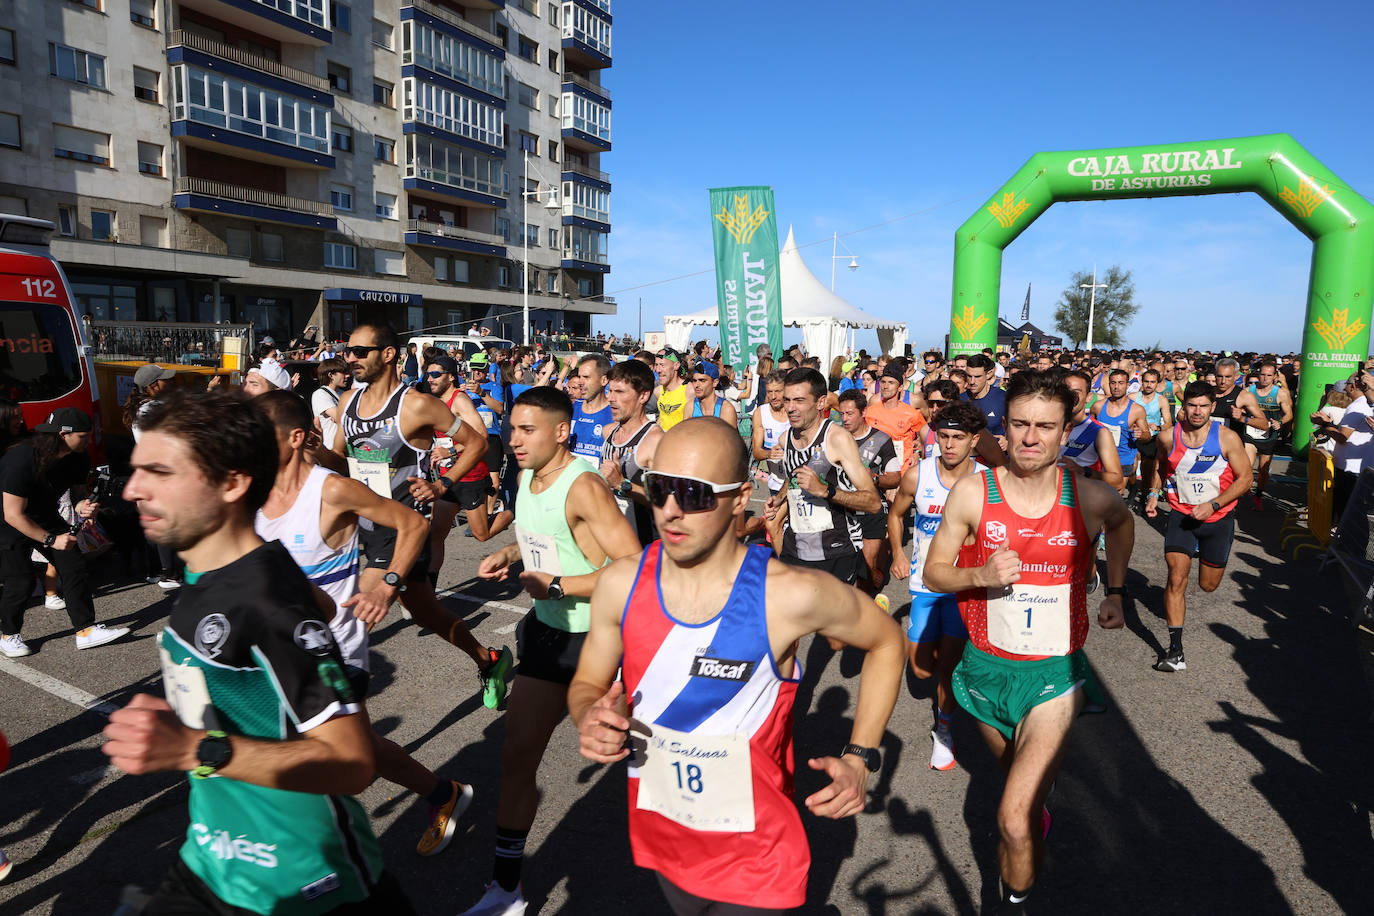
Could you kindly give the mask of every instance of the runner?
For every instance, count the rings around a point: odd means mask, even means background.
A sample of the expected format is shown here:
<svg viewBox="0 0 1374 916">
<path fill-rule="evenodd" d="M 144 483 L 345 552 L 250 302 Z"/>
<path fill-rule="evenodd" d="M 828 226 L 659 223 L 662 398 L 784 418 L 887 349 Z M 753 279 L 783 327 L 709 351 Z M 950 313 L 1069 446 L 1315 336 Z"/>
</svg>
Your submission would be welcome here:
<svg viewBox="0 0 1374 916">
<path fill-rule="evenodd" d="M 901 460 L 891 438 L 884 432 L 870 427 L 865 421 L 866 396 L 856 388 L 839 394 L 839 411 L 842 425 L 853 437 L 858 447 L 860 459 L 871 474 L 882 504 L 878 513 L 856 512 L 862 539 L 862 553 L 868 567 L 867 582 L 859 587 L 869 595 L 876 596 L 882 593 L 890 558 L 885 555 L 887 540 L 889 494 L 894 493 L 902 478 Z"/>
<path fill-rule="evenodd" d="M 600 473 L 615 493 L 616 503 L 634 528 L 641 544 L 648 544 L 656 538 L 652 517 L 643 489 L 643 473 L 651 465 L 656 447 L 663 434 L 661 428 L 647 417 L 644 410 L 655 383 L 653 371 L 636 359 L 613 366 L 609 374 L 608 397 L 615 424 L 606 436 L 599 466 Z"/>
<path fill-rule="evenodd" d="M 879 398 L 868 403 L 864 416 L 866 423 L 886 433 L 893 442 L 899 461 L 900 468 L 903 472 L 918 460 L 916 443 L 926 422 L 920 411 L 903 400 L 904 375 L 901 366 L 889 364 L 879 379 Z"/>
<path fill-rule="evenodd" d="M 267 416 L 234 394 L 180 391 L 146 413 L 124 497 L 135 503 L 148 538 L 175 548 L 186 563 L 186 579 L 158 643 L 168 701 L 141 693 L 111 715 L 102 751 L 125 773 L 187 772 L 190 822 L 179 858 L 143 913 L 148 916 L 200 913 L 414 913 L 394 879 L 384 873 L 380 847 L 355 796 L 367 787 L 375 771 L 368 717 L 345 678 L 341 654 L 325 621 L 335 613 L 333 602 L 312 587 L 281 543 L 266 544 L 253 530 L 253 517 L 270 493 L 277 469 L 276 437 Z"/>
<path fill-rule="evenodd" d="M 1082 647 L 1088 634 L 1086 582 L 1094 562 L 1092 536 L 1105 526 L 1107 533 L 1107 593 L 1098 613 L 1099 626 L 1116 629 L 1123 625 L 1121 597 L 1134 537 L 1133 517 L 1113 488 L 1058 468 L 1059 450 L 1071 426 L 1076 397 L 1054 373 L 1019 372 L 1007 389 L 1009 464 L 954 483 L 925 565 L 924 584 L 934 592 L 956 593 L 970 640 L 951 680 L 957 700 L 976 720 L 993 754 L 1007 774 L 998 812 L 1002 910 L 1022 913 L 1043 857 L 1050 821 L 1044 804 L 1062 760 L 1070 726 L 1085 704 L 1084 693 L 1098 693 Z"/>
<path fill-rule="evenodd" d="M 907 469 L 922 460 L 939 454 L 938 440 L 933 420 L 943 408 L 960 400 L 960 391 L 956 384 L 946 379 L 935 378 L 928 381 L 923 387 L 923 399 L 928 411 L 926 423 L 917 442 L 916 452 L 912 463 Z"/>
<path fill-rule="evenodd" d="M 1267 421 L 1267 429 L 1261 432 L 1249 423 L 1245 431 L 1244 446 L 1251 463 L 1255 478 L 1255 489 L 1252 496 L 1254 510 L 1263 509 L 1263 494 L 1268 482 L 1271 463 L 1284 427 L 1293 420 L 1293 404 L 1291 394 L 1277 383 L 1280 378 L 1276 364 L 1269 359 L 1260 363 L 1258 370 L 1258 383 L 1249 390 L 1255 398 Z"/>
<path fill-rule="evenodd" d="M 792 704 L 803 672 L 795 655 L 798 641 L 812 631 L 866 651 L 849 744 L 835 757 L 810 758 L 807 766 L 828 776 L 831 782 L 804 800 L 813 816 L 848 818 L 863 808 L 868 775 L 880 768 L 879 745 L 899 691 L 902 652 L 899 629 L 868 598 L 827 576 L 774 563 L 766 547 L 746 547 L 730 534 L 750 502 L 749 457 L 735 429 L 710 418 L 690 420 L 662 439 L 646 483 L 663 540 L 605 570 L 592 599 L 592 624 L 568 698 L 584 757 L 605 764 L 626 758 L 635 747 L 628 774 L 630 844 L 636 865 L 653 870 L 674 913 L 738 916 L 786 911 L 804 904 L 811 857 L 793 795 Z M 678 739 L 711 755 L 693 757 L 673 751 Z M 658 911 L 645 901 L 642 912 Z"/>
<path fill-rule="evenodd" d="M 436 583 L 446 553 L 446 541 L 458 512 L 463 511 L 473 537 L 480 542 L 488 540 L 507 526 L 510 516 L 507 512 L 495 525 L 487 514 L 488 498 L 493 491 L 488 463 L 489 451 L 432 505 L 429 544 L 430 557 L 429 574 L 431 584 Z M 424 366 L 424 376 L 429 392 L 442 401 L 445 407 L 468 428 L 475 431 L 485 431 L 484 421 L 470 398 L 457 386 L 458 372 L 457 362 L 446 355 L 435 355 Z M 430 477 L 435 481 L 453 466 L 460 453 L 447 429 L 435 429 L 430 458 Z"/>
<path fill-rule="evenodd" d="M 1006 450 L 1006 439 L 1003 419 L 1005 414 L 1006 394 L 1004 390 L 995 386 L 994 362 L 989 356 L 979 353 L 968 357 L 966 370 L 969 380 L 968 389 L 964 397 L 976 404 L 985 414 L 989 434 L 995 438 L 1002 449 Z"/>
<path fill-rule="evenodd" d="M 665 349 L 656 358 L 655 369 L 659 385 L 655 393 L 657 422 L 665 432 L 670 429 L 685 418 L 687 401 L 689 393 L 683 379 L 681 362 L 677 353 L 671 349 Z"/>
<path fill-rule="evenodd" d="M 1171 399 L 1166 393 L 1159 391 L 1158 387 L 1162 374 L 1158 368 L 1150 368 L 1141 374 L 1141 390 L 1131 398 L 1145 410 L 1147 424 L 1151 434 L 1149 439 L 1138 444 L 1139 463 L 1138 476 L 1140 483 L 1140 506 L 1142 513 L 1156 469 L 1157 449 L 1156 438 L 1161 430 L 1172 426 L 1173 413 Z"/>
<path fill-rule="evenodd" d="M 594 465 L 599 464 L 605 439 L 605 433 L 612 421 L 612 410 L 606 397 L 606 378 L 611 369 L 610 361 L 602 354 L 589 354 L 582 357 L 577 364 L 577 377 L 581 381 L 584 394 L 583 399 L 575 401 L 571 442 L 573 453 L 585 458 Z"/>
<path fill-rule="evenodd" d="M 1108 397 L 1093 405 L 1093 414 L 1111 435 L 1122 471 L 1123 480 L 1117 489 L 1123 497 L 1127 497 L 1130 484 L 1136 479 L 1137 443 L 1149 440 L 1150 434 L 1145 409 L 1137 403 L 1129 392 L 1130 376 L 1127 370 L 1118 368 L 1109 371 L 1107 381 Z"/>
<path fill-rule="evenodd" d="M 468 360 L 468 377 L 463 390 L 473 404 L 483 422 L 488 442 L 485 459 L 489 469 L 494 493 L 489 496 L 489 512 L 499 511 L 496 494 L 501 488 L 501 474 L 505 453 L 502 436 L 505 407 L 505 392 L 500 380 L 499 367 L 493 381 L 488 355 L 484 352 L 476 352 Z"/>
<path fill-rule="evenodd" d="M 1215 401 L 1212 416 L 1223 420 L 1231 430 L 1244 441 L 1248 436 L 1247 429 L 1253 429 L 1261 433 L 1268 433 L 1270 424 L 1255 395 L 1238 383 L 1240 376 L 1239 362 L 1233 358 L 1228 357 L 1217 361 L 1213 371 L 1215 375 Z"/>
<path fill-rule="evenodd" d="M 780 478 L 776 475 L 777 462 L 780 458 L 784 440 L 790 427 L 783 399 L 785 372 L 776 371 L 769 374 L 765 381 L 765 391 L 766 401 L 754 410 L 752 417 L 752 456 L 758 463 L 759 470 L 772 479 L 779 481 L 776 485 L 780 489 Z"/>
<path fill-rule="evenodd" d="M 344 393 L 339 405 L 340 429 L 332 448 L 340 463 L 345 462 L 350 476 L 367 484 L 377 495 L 394 499 L 408 508 L 427 507 L 452 487 L 483 457 L 482 433 L 456 420 L 439 399 L 400 385 L 395 366 L 401 350 L 395 332 L 389 326 L 364 323 L 355 327 L 344 350 L 355 379 L 367 385 Z M 440 605 L 428 575 L 430 558 L 425 550 L 407 573 L 400 599 L 418 626 L 431 630 L 469 654 L 478 666 L 484 705 L 495 710 L 506 692 L 505 675 L 512 661 L 509 649 L 484 648 L 473 636 L 462 619 Z M 396 531 L 361 522 L 360 543 L 369 560 L 360 575 L 360 590 L 370 592 L 381 582 L 396 547 Z M 427 480 L 427 467 L 436 428 L 447 428 L 461 449 L 452 466 L 435 483 Z"/>
<path fill-rule="evenodd" d="M 949 724 L 956 705 L 950 680 L 968 637 L 955 595 L 932 593 L 923 582 L 923 566 L 932 538 L 939 525 L 950 488 L 957 481 L 983 468 L 972 454 L 980 433 L 987 427 L 984 411 L 972 403 L 956 401 L 933 415 L 930 425 L 937 430 L 938 453 L 924 459 L 904 473 L 887 521 L 893 560 L 891 570 L 895 579 L 909 578 L 911 601 L 908 631 L 908 661 L 915 676 L 925 680 L 936 674 L 936 718 L 931 735 L 933 744 L 929 767 L 945 771 L 955 766 L 954 743 Z M 904 523 L 913 505 L 916 509 L 911 558 L 908 563 L 902 547 Z"/>
<path fill-rule="evenodd" d="M 352 375 L 346 362 L 340 357 L 331 357 L 320 361 L 316 369 L 319 385 L 309 398 L 312 412 L 318 419 L 318 427 L 322 441 L 326 447 L 331 447 L 337 432 L 337 424 L 334 418 L 334 409 L 337 405 L 343 391 L 350 387 L 352 380 Z"/>
<path fill-rule="evenodd" d="M 1169 632 L 1169 647 L 1153 667 L 1166 673 L 1187 669 L 1181 638 L 1185 621 L 1187 583 L 1194 555 L 1199 558 L 1198 586 L 1207 593 L 1217 590 L 1227 564 L 1234 535 L 1234 511 L 1237 501 L 1249 490 L 1252 475 L 1241 439 L 1215 415 L 1215 396 L 1212 387 L 1201 381 L 1190 383 L 1184 391 L 1184 408 L 1172 430 L 1163 431 L 1159 438 L 1159 464 L 1146 505 L 1146 516 L 1156 517 L 1161 478 L 1167 482 L 1167 499 L 1171 510 L 1164 540 L 1168 577 L 1164 599 Z"/>
<path fill-rule="evenodd" d="M 313 422 L 307 407 L 295 394 L 280 391 L 263 394 L 256 402 L 272 422 L 276 433 L 279 461 L 275 481 L 264 505 L 256 512 L 255 531 L 265 541 L 280 541 L 312 583 L 332 599 L 337 609 L 327 622 L 338 646 L 353 693 L 361 705 L 367 699 L 369 675 L 368 629 L 381 621 L 404 585 L 403 575 L 419 556 L 429 532 L 422 515 L 377 495 L 364 484 L 314 464 L 307 455 Z M 431 810 L 417 850 L 420 855 L 434 855 L 448 845 L 459 817 L 471 801 L 472 787 L 442 779 L 413 759 L 403 748 L 372 732 L 378 775 L 427 799 Z M 361 519 L 398 531 L 397 545 L 390 569 L 369 594 L 358 590 L 358 524 Z"/>
<path fill-rule="evenodd" d="M 716 388 L 719 377 L 719 368 L 713 363 L 702 359 L 692 370 L 691 385 L 692 405 L 690 411 L 690 417 L 711 416 L 722 419 L 732 426 L 738 426 L 738 414 L 736 410 Z"/>
<path fill-rule="evenodd" d="M 1090 378 L 1085 372 L 1075 371 L 1062 376 L 1063 382 L 1076 396 L 1076 405 L 1072 418 L 1072 425 L 1067 439 L 1060 449 L 1061 463 L 1086 479 L 1095 477 L 1114 487 L 1120 487 L 1124 479 L 1121 470 L 1119 456 L 1110 431 L 1087 411 Z"/>
<path fill-rule="evenodd" d="M 479 902 L 465 913 L 469 916 L 519 916 L 527 906 L 520 885 L 525 843 L 538 807 L 537 771 L 549 739 L 567 710 L 567 693 L 589 624 L 589 598 L 608 560 L 635 555 L 640 549 L 634 532 L 603 481 L 590 464 L 573 456 L 567 447 L 573 413 L 570 399 L 555 389 L 540 386 L 520 394 L 511 408 L 512 448 L 521 468 L 515 526 L 517 542 L 483 559 L 478 573 L 483 579 L 506 581 L 517 561 L 525 564 L 519 580 L 534 600 L 534 610 L 524 618 L 519 636 L 520 662 L 506 715 L 492 878 Z"/>
</svg>

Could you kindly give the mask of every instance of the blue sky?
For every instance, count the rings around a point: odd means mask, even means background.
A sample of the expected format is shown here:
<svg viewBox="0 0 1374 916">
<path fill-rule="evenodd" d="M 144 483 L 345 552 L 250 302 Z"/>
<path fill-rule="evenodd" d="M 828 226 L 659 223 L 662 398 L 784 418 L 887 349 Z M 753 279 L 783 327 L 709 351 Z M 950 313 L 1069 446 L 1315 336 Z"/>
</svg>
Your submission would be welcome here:
<svg viewBox="0 0 1374 916">
<path fill-rule="evenodd" d="M 791 224 L 812 272 L 829 282 L 832 232 L 859 258 L 859 271 L 837 270 L 836 291 L 870 313 L 907 321 L 915 345 L 938 345 L 948 329 L 954 231 L 1027 158 L 1037 151 L 1183 142 L 1287 131 L 1355 190 L 1374 197 L 1371 88 L 1366 45 L 1374 15 L 1367 3 L 982 4 L 755 2 L 669 4 L 624 0 L 614 5 L 614 67 L 602 74 L 613 100 L 613 151 L 601 159 L 613 182 L 610 293 L 618 297 L 619 315 L 596 319 L 596 329 L 635 332 L 640 296 L 645 331 L 662 330 L 662 316 L 715 306 L 707 188 L 743 184 L 773 185 L 781 238 Z M 1254 194 L 1057 204 L 1006 249 L 1001 313 L 1017 324 L 1028 281 L 1033 284 L 1031 320 L 1051 330 L 1054 305 L 1074 270 L 1118 264 L 1133 271 L 1140 308 L 1126 343 L 1289 351 L 1299 346 L 1311 249 L 1309 241 Z"/>
</svg>

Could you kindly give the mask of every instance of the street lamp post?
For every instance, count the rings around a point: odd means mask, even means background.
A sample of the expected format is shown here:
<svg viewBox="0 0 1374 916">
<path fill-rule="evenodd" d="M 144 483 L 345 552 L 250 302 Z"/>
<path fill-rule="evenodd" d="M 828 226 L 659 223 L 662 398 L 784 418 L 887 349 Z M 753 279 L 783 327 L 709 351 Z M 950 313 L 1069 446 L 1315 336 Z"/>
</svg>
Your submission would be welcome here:
<svg viewBox="0 0 1374 916">
<path fill-rule="evenodd" d="M 538 183 L 533 191 L 527 190 L 525 186 L 530 168 L 527 149 L 523 153 L 524 167 L 521 186 L 522 208 L 522 301 L 524 330 L 523 335 L 523 344 L 529 347 L 531 337 L 529 299 L 528 228 L 528 202 L 531 195 L 537 199 L 545 193 L 550 194 L 548 208 L 551 212 L 557 209 L 555 198 L 558 191 L 557 185 L 543 190 Z M 536 168 L 536 174 L 540 183 L 544 180 Z"/>
<path fill-rule="evenodd" d="M 832 272 L 830 288 L 833 293 L 835 286 L 835 262 L 845 257 L 837 254 L 838 244 L 838 233 L 832 233 Z M 848 268 L 852 271 L 857 271 L 859 264 L 856 256 L 845 246 L 849 261 Z M 851 355 L 854 348 L 854 329 L 851 327 L 849 348 Z"/>
<path fill-rule="evenodd" d="M 1094 264 L 1093 273 L 1093 282 L 1090 284 L 1080 284 L 1080 288 L 1090 289 L 1090 309 L 1088 319 L 1086 345 L 1089 352 L 1093 347 L 1093 335 L 1095 312 L 1095 293 L 1097 288 L 1107 288 L 1108 284 L 1097 284 L 1096 269 Z"/>
</svg>

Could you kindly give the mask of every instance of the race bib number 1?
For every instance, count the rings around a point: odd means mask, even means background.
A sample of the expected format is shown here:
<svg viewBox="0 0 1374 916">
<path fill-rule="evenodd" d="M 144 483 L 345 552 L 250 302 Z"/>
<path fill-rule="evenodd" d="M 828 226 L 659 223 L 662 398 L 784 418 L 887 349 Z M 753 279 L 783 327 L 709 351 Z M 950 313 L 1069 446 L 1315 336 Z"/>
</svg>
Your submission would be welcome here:
<svg viewBox="0 0 1374 916">
<path fill-rule="evenodd" d="M 389 458 L 386 452 L 350 449 L 347 463 L 350 477 L 362 482 L 378 495 L 386 499 L 392 498 Z"/>
<path fill-rule="evenodd" d="M 1002 589 L 988 589 L 987 608 L 987 630 L 989 642 L 998 649 L 1020 655 L 1057 656 L 1067 655 L 1070 650 L 1070 585 L 1043 586 L 1017 583 Z M 999 590 L 1003 594 L 994 597 Z"/>
<path fill-rule="evenodd" d="M 638 766 L 639 788 L 636 806 L 640 809 L 653 811 L 687 828 L 708 832 L 749 832 L 755 829 L 754 807 L 749 739 L 744 735 L 701 736 L 673 730 L 654 724 Z"/>
</svg>

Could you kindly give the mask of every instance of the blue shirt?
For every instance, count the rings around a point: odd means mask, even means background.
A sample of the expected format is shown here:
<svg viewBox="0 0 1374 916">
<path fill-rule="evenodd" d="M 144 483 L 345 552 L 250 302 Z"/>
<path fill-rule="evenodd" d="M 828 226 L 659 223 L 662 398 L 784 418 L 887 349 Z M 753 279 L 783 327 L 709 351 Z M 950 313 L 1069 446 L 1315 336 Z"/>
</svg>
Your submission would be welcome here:
<svg viewBox="0 0 1374 916">
<path fill-rule="evenodd" d="M 856 380 L 846 376 L 841 379 L 837 392 L 842 393 L 848 390 L 857 389 L 862 390 L 862 385 Z"/>
<path fill-rule="evenodd" d="M 588 459 L 599 468 L 605 431 L 609 430 L 612 420 L 612 412 L 609 404 L 591 414 L 585 411 L 585 401 L 574 401 L 571 437 L 571 451 Z"/>
<path fill-rule="evenodd" d="M 1006 395 L 1005 390 L 992 385 L 982 398 L 972 398 L 968 392 L 964 392 L 963 399 L 971 401 L 980 408 L 987 418 L 988 430 L 994 436 L 1005 436 L 1005 431 L 1003 422 L 1006 409 Z"/>
</svg>

